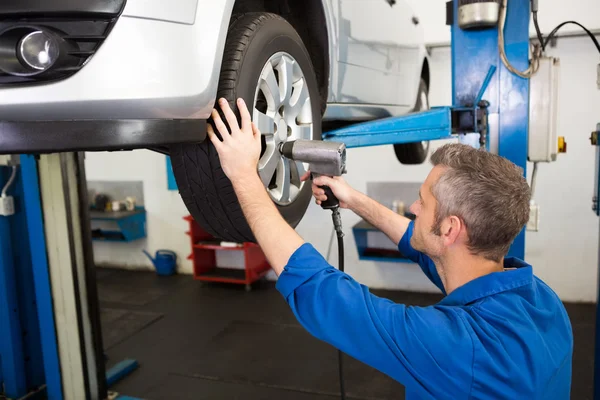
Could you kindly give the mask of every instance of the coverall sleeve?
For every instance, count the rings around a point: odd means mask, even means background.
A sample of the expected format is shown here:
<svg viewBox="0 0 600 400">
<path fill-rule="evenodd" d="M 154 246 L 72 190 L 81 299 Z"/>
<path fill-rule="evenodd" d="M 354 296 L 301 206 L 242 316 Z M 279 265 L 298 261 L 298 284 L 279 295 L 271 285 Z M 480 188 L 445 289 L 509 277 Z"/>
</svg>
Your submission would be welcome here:
<svg viewBox="0 0 600 400">
<path fill-rule="evenodd" d="M 423 398 L 467 398 L 472 375 L 473 345 L 466 325 L 457 313 L 461 311 L 445 307 L 411 307 L 378 297 L 369 292 L 368 288 L 360 284 L 348 275 L 334 268 L 309 244 L 304 244 L 293 254 L 277 282 L 277 288 L 285 298 L 300 324 L 313 336 L 332 345 L 352 357 L 380 371 L 403 384 L 411 391 Z"/>
<path fill-rule="evenodd" d="M 410 242 L 414 229 L 414 221 L 411 221 L 404 235 L 397 246 L 399 250 L 403 255 L 419 265 L 424 273 L 430 280 L 433 283 L 441 290 L 444 295 L 446 295 L 445 289 L 433 262 L 428 256 L 416 250 L 411 246 Z"/>
</svg>

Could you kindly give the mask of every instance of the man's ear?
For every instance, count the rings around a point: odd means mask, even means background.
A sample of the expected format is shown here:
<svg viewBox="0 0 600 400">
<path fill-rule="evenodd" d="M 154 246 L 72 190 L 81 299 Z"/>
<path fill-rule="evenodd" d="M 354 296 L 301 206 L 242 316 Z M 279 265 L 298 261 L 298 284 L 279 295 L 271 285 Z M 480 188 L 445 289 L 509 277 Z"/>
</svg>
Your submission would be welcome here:
<svg viewBox="0 0 600 400">
<path fill-rule="evenodd" d="M 461 219 L 456 216 L 449 216 L 442 221 L 441 231 L 441 235 L 445 245 L 449 246 L 457 242 L 463 229 L 464 225 Z"/>
</svg>

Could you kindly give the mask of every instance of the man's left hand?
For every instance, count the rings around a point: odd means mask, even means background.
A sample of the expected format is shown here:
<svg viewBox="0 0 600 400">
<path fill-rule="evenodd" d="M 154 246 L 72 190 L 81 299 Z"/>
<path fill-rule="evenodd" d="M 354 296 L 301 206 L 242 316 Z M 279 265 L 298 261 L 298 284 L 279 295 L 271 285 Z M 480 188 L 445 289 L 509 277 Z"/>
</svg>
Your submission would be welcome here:
<svg viewBox="0 0 600 400">
<path fill-rule="evenodd" d="M 257 175 L 257 167 L 261 150 L 261 133 L 255 124 L 251 121 L 251 117 L 248 109 L 244 101 L 240 98 L 237 102 L 241 117 L 241 126 L 238 124 L 236 116 L 225 99 L 220 99 L 219 102 L 231 131 L 228 130 L 216 109 L 212 113 L 212 118 L 218 131 L 222 138 L 222 142 L 216 135 L 211 125 L 208 125 L 207 130 L 210 139 L 218 153 L 222 169 L 225 173 L 232 183 L 245 180 L 249 178 Z"/>
<path fill-rule="evenodd" d="M 258 165 L 261 149 L 261 134 L 256 125 L 251 122 L 250 114 L 243 100 L 238 99 L 237 104 L 240 111 L 242 122 L 240 127 L 234 114 L 226 101 L 220 98 L 220 104 L 231 131 L 229 131 L 215 109 L 212 114 L 215 125 L 222 138 L 218 138 L 211 126 L 207 128 L 210 139 L 218 152 L 222 168 L 231 181 L 244 215 L 254 235 L 266 256 L 270 265 L 279 277 L 291 255 L 305 242 L 283 218 L 270 198 L 258 174 Z"/>
</svg>

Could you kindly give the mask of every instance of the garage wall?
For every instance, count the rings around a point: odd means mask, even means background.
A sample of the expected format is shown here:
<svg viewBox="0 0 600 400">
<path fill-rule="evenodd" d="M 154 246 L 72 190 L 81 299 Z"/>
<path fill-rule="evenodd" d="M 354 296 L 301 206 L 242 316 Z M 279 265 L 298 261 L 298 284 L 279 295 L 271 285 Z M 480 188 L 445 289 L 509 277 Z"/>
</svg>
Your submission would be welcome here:
<svg viewBox="0 0 600 400">
<path fill-rule="evenodd" d="M 191 262 L 185 259 L 190 253 L 189 237 L 184 234 L 187 230 L 187 223 L 182 218 L 188 213 L 178 193 L 174 191 L 167 190 L 167 178 L 165 160 L 165 156 L 157 153 L 145 150 L 138 150 L 126 152 L 112 152 L 86 153 L 86 170 L 88 181 L 142 181 L 144 186 L 144 200 L 147 213 L 147 238 L 130 243 L 106 242 L 94 242 L 94 253 L 96 264 L 123 267 L 131 269 L 152 269 L 152 265 L 141 250 L 146 249 L 152 254 L 158 249 L 169 249 L 178 253 L 179 263 L 179 271 L 183 273 L 191 273 Z"/>
<path fill-rule="evenodd" d="M 569 153 L 560 155 L 558 163 L 539 165 L 536 200 L 541 206 L 541 231 L 528 233 L 526 239 L 527 261 L 533 264 L 535 272 L 559 293 L 562 299 L 572 301 L 595 301 L 598 240 L 598 219 L 590 209 L 594 175 L 594 150 L 588 140 L 591 131 L 600 120 L 600 91 L 596 89 L 596 65 L 600 60 L 588 38 L 567 38 L 559 40 L 557 47 L 550 53 L 561 58 L 561 85 L 559 125 L 560 134 L 566 137 Z M 180 255 L 180 272 L 191 273 L 191 263 L 184 259 L 189 253 L 189 244 L 184 233 L 187 228 L 182 218 L 187 212 L 177 193 L 167 190 L 164 156 L 147 151 L 118 153 L 89 153 L 86 160 L 88 179 L 93 180 L 143 180 L 145 200 L 148 212 L 148 239 L 132 244 L 98 243 L 94 245 L 96 262 L 124 265 L 130 268 L 150 268 L 150 264 L 142 254 L 141 249 L 171 248 Z M 376 288 L 436 291 L 415 265 L 358 261 L 351 230 L 359 218 L 344 210 L 345 242 L 347 255 L 346 270 L 364 284 Z M 358 190 L 366 191 L 368 182 L 423 182 L 430 168 L 428 164 L 417 166 L 402 166 L 397 162 L 390 146 L 348 150 L 348 180 Z M 433 49 L 431 71 L 432 78 L 431 105 L 448 105 L 451 99 L 450 52 L 448 47 Z M 322 227 L 330 224 L 330 213 L 312 204 L 297 230 L 307 240 L 311 242 L 324 254 L 327 250 L 331 231 Z M 242 260 L 226 260 L 222 265 L 234 265 Z M 331 261 L 337 263 L 334 244 Z M 433 143 L 433 149 L 444 143 Z"/>
<path fill-rule="evenodd" d="M 600 2 L 593 0 L 560 1 L 552 0 L 543 0 L 539 2 L 538 17 L 542 33 L 547 34 L 556 26 L 566 20 L 574 20 L 582 24 L 591 30 L 600 29 L 600 22 L 597 17 L 600 13 Z M 426 28 L 424 33 L 426 44 L 450 43 L 450 27 L 445 25 L 446 18 L 445 9 L 446 0 L 407 0 L 422 25 Z M 581 33 L 580 28 L 572 24 L 562 27 L 559 33 Z M 530 34 L 535 36 L 535 30 L 533 22 L 530 26 Z M 513 2 L 509 1 L 509 7 Z"/>
<path fill-rule="evenodd" d="M 591 41 L 587 38 L 559 39 L 558 47 L 549 53 L 561 59 L 561 82 L 558 123 L 559 135 L 565 136 L 568 146 L 568 153 L 560 155 L 557 163 L 539 165 L 536 200 L 541 206 L 542 214 L 541 231 L 529 234 L 526 239 L 527 260 L 534 265 L 536 273 L 541 277 L 565 299 L 576 301 L 596 301 L 599 220 L 591 209 L 594 184 L 595 150 L 589 141 L 590 133 L 600 121 L 600 92 L 596 85 L 596 68 L 600 58 Z"/>
</svg>

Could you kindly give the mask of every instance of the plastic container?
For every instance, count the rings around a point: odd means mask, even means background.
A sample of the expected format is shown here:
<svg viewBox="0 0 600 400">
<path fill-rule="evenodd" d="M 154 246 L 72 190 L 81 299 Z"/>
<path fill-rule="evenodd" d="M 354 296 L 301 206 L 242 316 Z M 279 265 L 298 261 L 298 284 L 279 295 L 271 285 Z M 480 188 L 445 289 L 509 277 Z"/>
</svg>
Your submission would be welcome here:
<svg viewBox="0 0 600 400">
<path fill-rule="evenodd" d="M 168 250 L 157 250 L 154 259 L 147 251 L 143 250 L 144 254 L 151 260 L 155 268 L 157 274 L 161 276 L 168 276 L 172 275 L 176 272 L 177 260 L 177 256 L 175 252 Z"/>
</svg>

